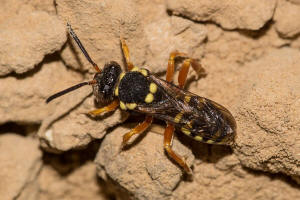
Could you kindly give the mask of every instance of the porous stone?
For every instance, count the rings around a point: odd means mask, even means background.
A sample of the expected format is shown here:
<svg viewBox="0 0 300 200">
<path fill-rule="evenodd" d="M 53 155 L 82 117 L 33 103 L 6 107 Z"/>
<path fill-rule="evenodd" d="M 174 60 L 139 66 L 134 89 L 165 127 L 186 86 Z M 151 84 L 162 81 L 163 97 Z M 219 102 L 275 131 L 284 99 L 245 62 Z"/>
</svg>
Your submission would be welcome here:
<svg viewBox="0 0 300 200">
<path fill-rule="evenodd" d="M 238 122 L 238 136 L 236 142 L 235 153 L 244 166 L 257 170 L 261 170 L 276 173 L 283 173 L 292 176 L 299 177 L 300 173 L 300 139 L 299 135 L 300 125 L 300 93 L 300 68 L 297 66 L 300 61 L 299 51 L 287 48 L 271 51 L 268 55 L 258 60 L 251 63 L 246 67 L 250 69 L 254 66 L 260 66 L 260 69 L 250 78 L 244 89 L 243 97 L 240 104 L 236 118 Z"/>
<path fill-rule="evenodd" d="M 33 10 L 30 6 L 20 8 L 18 15 L 15 15 L 0 23 L 0 46 L 2 47 L 0 50 L 0 76 L 3 76 L 13 72 L 20 74 L 31 70 L 42 61 L 45 55 L 50 54 L 61 49 L 66 40 L 65 27 L 56 16 L 52 16 L 45 12 Z"/>
<path fill-rule="evenodd" d="M 249 0 L 246 2 L 243 0 L 230 1 L 218 0 L 208 0 L 204 1 L 192 0 L 167 0 L 167 8 L 172 11 L 176 15 L 180 15 L 184 16 L 193 20 L 204 22 L 213 22 L 218 24 L 226 29 L 240 29 L 257 30 L 263 27 L 268 21 L 272 19 L 276 5 L 276 0 Z"/>
<path fill-rule="evenodd" d="M 25 137 L 10 133 L 5 133 L 7 134 L 0 135 L 0 152 L 2 152 L 0 155 L 0 180 L 0 191 L 1 199 L 5 200 L 18 199 L 27 199 L 24 197 L 30 197 L 30 199 L 37 199 L 38 189 L 37 185 L 35 184 L 36 178 L 42 166 L 42 159 L 41 161 L 42 154 L 39 148 L 39 141 L 31 138 L 25 138 Z"/>
</svg>

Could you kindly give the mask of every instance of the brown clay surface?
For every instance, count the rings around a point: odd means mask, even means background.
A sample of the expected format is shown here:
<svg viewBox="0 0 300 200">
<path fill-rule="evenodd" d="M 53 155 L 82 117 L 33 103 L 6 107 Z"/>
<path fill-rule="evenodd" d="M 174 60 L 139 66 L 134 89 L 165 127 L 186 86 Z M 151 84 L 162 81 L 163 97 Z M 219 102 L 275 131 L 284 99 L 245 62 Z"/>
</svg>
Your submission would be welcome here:
<svg viewBox="0 0 300 200">
<path fill-rule="evenodd" d="M 0 162 L 0 199 L 40 199 L 44 200 L 65 199 L 156 199 L 170 200 L 193 199 L 233 200 L 238 199 L 268 200 L 272 199 L 279 200 L 300 199 L 300 0 L 251 0 L 247 1 L 211 0 L 97 0 L 93 1 L 55 0 L 30 0 L 21 2 L 14 0 L 0 0 Z M 123 36 L 128 44 L 132 61 L 136 66 L 148 68 L 152 72 L 164 78 L 169 52 L 180 50 L 199 60 L 205 69 L 208 76 L 195 80 L 195 72 L 190 71 L 186 89 L 194 93 L 211 99 L 223 105 L 231 111 L 237 122 L 237 137 L 232 147 L 203 144 L 192 140 L 178 132 L 173 143 L 174 150 L 185 158 L 193 170 L 192 178 L 186 177 L 183 172 L 164 152 L 162 135 L 164 123 L 158 123 L 139 137 L 134 137 L 127 149 L 120 150 L 123 135 L 144 117 L 133 117 L 126 121 L 129 115 L 120 110 L 95 118 L 83 114 L 97 107 L 90 87 L 85 87 L 55 100 L 49 104 L 45 104 L 46 97 L 77 83 L 92 79 L 94 71 L 67 33 L 65 24 L 69 22 L 96 63 L 101 67 L 107 62 L 114 60 L 124 66 L 118 37 Z"/>
</svg>

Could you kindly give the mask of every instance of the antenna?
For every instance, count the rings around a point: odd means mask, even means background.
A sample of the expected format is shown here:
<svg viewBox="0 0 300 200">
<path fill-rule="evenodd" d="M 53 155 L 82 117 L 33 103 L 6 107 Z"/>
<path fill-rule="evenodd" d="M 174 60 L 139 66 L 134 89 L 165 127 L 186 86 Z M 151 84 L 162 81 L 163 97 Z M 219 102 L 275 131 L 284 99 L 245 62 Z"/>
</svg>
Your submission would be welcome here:
<svg viewBox="0 0 300 200">
<path fill-rule="evenodd" d="M 73 30 L 70 24 L 68 22 L 67 25 L 69 32 L 71 36 L 75 41 L 81 50 L 83 54 L 84 54 L 86 58 L 93 66 L 97 72 L 101 72 L 100 68 L 98 66 L 90 57 L 88 53 L 85 49 L 81 42 Z"/>
<path fill-rule="evenodd" d="M 78 84 L 66 89 L 59 92 L 53 95 L 48 98 L 47 98 L 46 102 L 47 104 L 51 101 L 61 96 L 77 89 L 81 88 L 82 86 L 95 84 L 96 82 L 96 80 L 94 80 L 87 82 L 83 82 Z"/>
</svg>

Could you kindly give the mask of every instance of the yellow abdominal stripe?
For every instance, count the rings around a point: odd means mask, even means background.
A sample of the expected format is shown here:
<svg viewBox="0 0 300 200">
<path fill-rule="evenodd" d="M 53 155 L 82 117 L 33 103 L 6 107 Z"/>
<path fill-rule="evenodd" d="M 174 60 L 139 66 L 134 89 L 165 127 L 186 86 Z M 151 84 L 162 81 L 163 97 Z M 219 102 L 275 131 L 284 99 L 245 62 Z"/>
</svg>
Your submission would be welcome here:
<svg viewBox="0 0 300 200">
<path fill-rule="evenodd" d="M 185 96 L 184 98 L 184 102 L 189 103 L 189 102 L 191 98 L 191 96 Z"/>
<path fill-rule="evenodd" d="M 175 116 L 174 121 L 175 123 L 179 123 L 182 117 L 183 113 L 184 112 L 181 112 L 179 113 Z"/>
<path fill-rule="evenodd" d="M 211 144 L 215 142 L 212 140 L 207 140 L 206 143 Z"/>
<path fill-rule="evenodd" d="M 200 136 L 195 136 L 194 139 L 198 141 L 202 141 L 204 139 Z"/>
<path fill-rule="evenodd" d="M 189 135 L 190 135 L 191 132 L 187 129 L 184 127 L 182 127 L 181 130 L 184 134 Z"/>
</svg>

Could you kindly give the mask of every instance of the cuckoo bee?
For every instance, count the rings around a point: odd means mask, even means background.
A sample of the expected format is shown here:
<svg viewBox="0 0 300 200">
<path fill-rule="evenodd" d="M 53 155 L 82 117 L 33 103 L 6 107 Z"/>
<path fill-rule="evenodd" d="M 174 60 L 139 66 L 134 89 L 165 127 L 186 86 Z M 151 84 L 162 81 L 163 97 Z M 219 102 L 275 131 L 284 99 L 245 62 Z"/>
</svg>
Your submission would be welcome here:
<svg viewBox="0 0 300 200">
<path fill-rule="evenodd" d="M 196 60 L 189 57 L 185 54 L 177 51 L 171 52 L 167 66 L 166 81 L 152 74 L 147 69 L 135 67 L 130 60 L 129 50 L 124 39 L 120 37 L 121 46 L 127 67 L 125 73 L 117 62 L 112 61 L 108 63 L 101 70 L 97 65 L 90 57 L 79 39 L 68 23 L 68 29 L 71 36 L 76 42 L 78 46 L 87 59 L 92 65 L 96 71 L 93 80 L 81 83 L 50 96 L 46 101 L 48 103 L 54 99 L 67 93 L 86 85 L 91 85 L 97 101 L 106 102 L 106 106 L 87 113 L 93 116 L 99 115 L 103 113 L 113 111 L 119 107 L 124 111 L 136 112 L 145 114 L 145 118 L 143 122 L 138 125 L 123 136 L 123 141 L 122 146 L 126 145 L 132 136 L 144 132 L 151 124 L 154 118 L 160 119 L 165 121 L 167 125 L 164 134 L 164 148 L 169 156 L 184 169 L 189 174 L 191 170 L 182 157 L 175 153 L 172 149 L 172 142 L 175 129 L 185 134 L 198 141 L 211 144 L 229 144 L 233 142 L 236 132 L 236 123 L 231 113 L 223 106 L 209 99 L 202 97 L 196 95 L 183 89 L 190 65 L 199 75 L 205 71 Z M 185 58 L 179 72 L 178 81 L 178 85 L 173 84 L 173 79 L 175 68 L 174 64 L 176 56 Z"/>
</svg>

